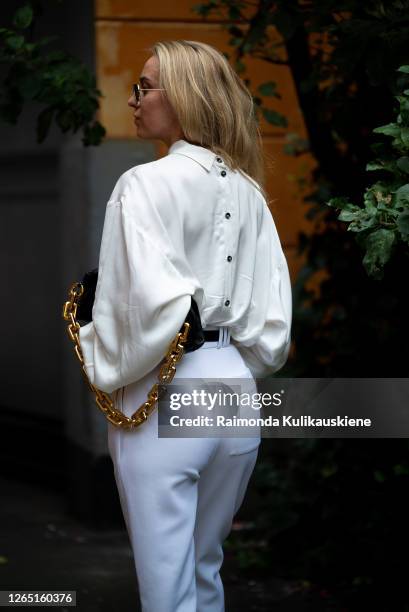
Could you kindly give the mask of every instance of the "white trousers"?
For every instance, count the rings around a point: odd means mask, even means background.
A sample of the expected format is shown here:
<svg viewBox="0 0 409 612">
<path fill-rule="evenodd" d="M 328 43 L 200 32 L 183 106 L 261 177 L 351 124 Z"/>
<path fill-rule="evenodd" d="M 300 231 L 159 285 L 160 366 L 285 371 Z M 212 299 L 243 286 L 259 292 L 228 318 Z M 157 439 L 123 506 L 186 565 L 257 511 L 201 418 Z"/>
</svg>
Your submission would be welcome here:
<svg viewBox="0 0 409 612">
<path fill-rule="evenodd" d="M 109 423 L 108 442 L 122 509 L 134 557 L 142 609 L 143 612 L 225 612 L 224 591 L 219 571 L 223 561 L 222 543 L 231 530 L 233 518 L 241 505 L 257 459 L 260 437 L 244 438 L 158 438 L 158 414 L 156 408 L 146 422 L 137 429 L 129 431 L 118 429 Z M 207 342 L 198 350 L 184 355 L 177 367 L 175 378 L 251 378 L 251 374 L 236 347 L 230 344 L 227 328 L 220 328 L 219 342 Z M 141 380 L 122 389 L 117 395 L 119 407 L 129 417 L 146 398 L 147 392 L 157 380 L 159 366 Z"/>
</svg>

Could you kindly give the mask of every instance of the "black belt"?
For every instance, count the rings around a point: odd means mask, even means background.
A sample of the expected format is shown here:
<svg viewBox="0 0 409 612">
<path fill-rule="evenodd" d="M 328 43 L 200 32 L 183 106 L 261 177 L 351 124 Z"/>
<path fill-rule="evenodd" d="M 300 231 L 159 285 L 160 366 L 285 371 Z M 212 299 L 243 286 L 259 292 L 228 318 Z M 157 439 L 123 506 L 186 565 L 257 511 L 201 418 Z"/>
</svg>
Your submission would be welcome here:
<svg viewBox="0 0 409 612">
<path fill-rule="evenodd" d="M 220 334 L 219 330 L 203 330 L 204 336 L 206 342 L 213 341 L 218 341 L 219 339 L 219 334 Z"/>
</svg>

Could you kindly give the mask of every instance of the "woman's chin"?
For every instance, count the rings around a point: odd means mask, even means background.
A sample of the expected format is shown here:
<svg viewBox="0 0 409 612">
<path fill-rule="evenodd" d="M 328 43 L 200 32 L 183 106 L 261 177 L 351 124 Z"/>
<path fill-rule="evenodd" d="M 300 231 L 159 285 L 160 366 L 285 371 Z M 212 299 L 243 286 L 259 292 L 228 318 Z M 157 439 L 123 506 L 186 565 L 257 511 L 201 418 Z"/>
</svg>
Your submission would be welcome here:
<svg viewBox="0 0 409 612">
<path fill-rule="evenodd" d="M 136 132 L 136 137 L 141 140 L 151 140 L 152 138 L 153 137 L 148 134 L 142 129 L 137 127 Z"/>
<path fill-rule="evenodd" d="M 136 135 L 140 138 L 146 138 L 146 134 L 145 134 L 143 129 L 140 125 L 140 124 L 136 119 L 135 121 Z"/>
</svg>

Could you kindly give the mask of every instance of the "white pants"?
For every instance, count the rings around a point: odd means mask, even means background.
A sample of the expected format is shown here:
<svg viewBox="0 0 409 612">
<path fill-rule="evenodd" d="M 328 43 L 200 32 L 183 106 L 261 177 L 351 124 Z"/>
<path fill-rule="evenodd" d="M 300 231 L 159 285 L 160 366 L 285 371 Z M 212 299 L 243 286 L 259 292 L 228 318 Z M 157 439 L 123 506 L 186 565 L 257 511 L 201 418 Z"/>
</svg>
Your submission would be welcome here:
<svg viewBox="0 0 409 612">
<path fill-rule="evenodd" d="M 261 437 L 243 438 L 158 438 L 158 416 L 156 408 L 146 422 L 137 429 L 128 431 L 119 429 L 109 423 L 108 442 L 123 513 L 133 551 L 143 612 L 221 612 L 225 611 L 223 587 L 219 572 L 223 559 L 222 542 L 230 532 L 233 518 L 242 503 L 248 483 L 256 462 Z M 229 344 L 228 328 L 220 328 L 219 342 L 207 342 L 198 350 L 184 355 L 177 367 L 175 378 L 252 378 L 236 346 Z M 118 395 L 119 406 L 128 417 L 146 399 L 146 394 L 156 380 L 159 366 L 139 381 L 124 388 Z"/>
</svg>

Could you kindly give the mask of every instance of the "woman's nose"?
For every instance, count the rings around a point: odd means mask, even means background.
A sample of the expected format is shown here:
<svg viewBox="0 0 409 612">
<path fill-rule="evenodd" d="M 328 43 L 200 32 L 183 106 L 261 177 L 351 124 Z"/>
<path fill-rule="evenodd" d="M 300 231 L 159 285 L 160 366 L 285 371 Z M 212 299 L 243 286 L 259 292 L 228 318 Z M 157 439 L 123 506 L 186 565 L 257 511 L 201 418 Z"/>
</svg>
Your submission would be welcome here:
<svg viewBox="0 0 409 612">
<path fill-rule="evenodd" d="M 127 104 L 131 107 L 136 107 L 137 105 L 135 100 L 135 96 L 132 94 L 129 98 Z"/>
</svg>

